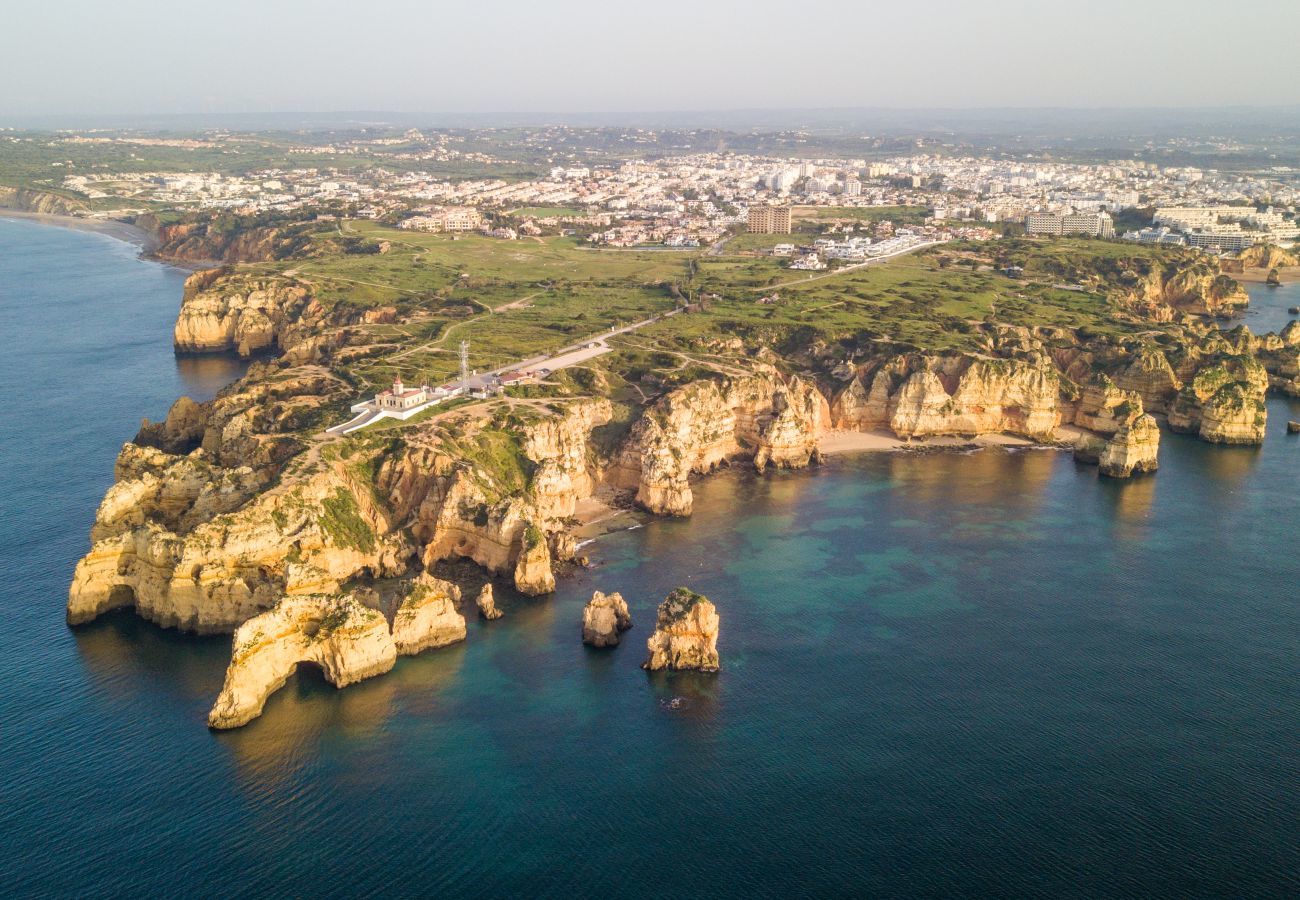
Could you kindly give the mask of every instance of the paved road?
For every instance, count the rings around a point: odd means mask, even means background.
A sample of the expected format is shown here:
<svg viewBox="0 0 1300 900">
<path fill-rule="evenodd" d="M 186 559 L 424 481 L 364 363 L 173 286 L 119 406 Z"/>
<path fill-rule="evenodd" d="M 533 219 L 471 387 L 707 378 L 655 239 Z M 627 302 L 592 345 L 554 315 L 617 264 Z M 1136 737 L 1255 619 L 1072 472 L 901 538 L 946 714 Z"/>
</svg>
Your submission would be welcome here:
<svg viewBox="0 0 1300 900">
<path fill-rule="evenodd" d="M 486 379 L 491 376 L 499 376 L 507 372 L 522 369 L 549 369 L 553 371 L 579 364 L 613 350 L 607 342 L 610 338 L 632 332 L 645 326 L 680 313 L 679 307 L 662 314 L 605 332 L 564 348 L 551 355 L 541 355 L 485 372 L 470 379 L 471 388 L 484 386 Z"/>
</svg>

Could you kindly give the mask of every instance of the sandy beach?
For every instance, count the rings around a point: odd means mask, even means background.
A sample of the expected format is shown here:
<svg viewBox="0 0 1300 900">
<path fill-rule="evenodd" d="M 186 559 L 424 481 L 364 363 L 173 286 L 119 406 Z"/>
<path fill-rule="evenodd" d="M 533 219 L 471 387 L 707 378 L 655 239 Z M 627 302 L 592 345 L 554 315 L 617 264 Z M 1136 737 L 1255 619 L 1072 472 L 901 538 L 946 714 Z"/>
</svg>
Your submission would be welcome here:
<svg viewBox="0 0 1300 900">
<path fill-rule="evenodd" d="M 1264 268 L 1247 268 L 1242 272 L 1231 276 L 1240 282 L 1262 283 L 1266 282 L 1270 269 Z M 1300 282 L 1300 266 L 1278 267 L 1279 281 L 1283 284 Z"/>
<path fill-rule="evenodd" d="M 152 235 L 145 230 L 129 223 L 111 219 L 87 218 L 71 216 L 47 214 L 0 208 L 0 217 L 27 220 L 49 225 L 104 234 L 137 246 L 144 252 L 151 250 L 156 243 Z"/>
<path fill-rule="evenodd" d="M 1006 434 L 988 434 L 971 437 L 953 436 L 938 436 L 914 439 L 910 441 L 899 438 L 886 429 L 876 429 L 868 432 L 850 431 L 832 431 L 824 435 L 819 442 L 819 448 L 823 454 L 828 456 L 848 453 L 953 448 L 983 447 L 1029 447 L 1044 446 L 1041 442 Z M 1064 444 L 1072 444 L 1083 432 L 1073 426 L 1058 426 L 1054 437 Z"/>
</svg>

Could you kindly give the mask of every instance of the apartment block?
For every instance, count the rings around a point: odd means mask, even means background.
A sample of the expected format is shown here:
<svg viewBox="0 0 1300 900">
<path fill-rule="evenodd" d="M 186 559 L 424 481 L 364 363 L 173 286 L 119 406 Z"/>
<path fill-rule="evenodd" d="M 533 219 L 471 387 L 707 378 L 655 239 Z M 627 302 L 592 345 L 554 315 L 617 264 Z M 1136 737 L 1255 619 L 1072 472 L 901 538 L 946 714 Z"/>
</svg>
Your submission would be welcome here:
<svg viewBox="0 0 1300 900">
<path fill-rule="evenodd" d="M 1106 238 L 1114 237 L 1113 221 L 1107 213 L 1102 212 L 1094 213 L 1074 213 L 1063 215 L 1044 213 L 1031 213 L 1026 216 L 1026 233 L 1031 234 L 1064 235 L 1090 235 Z"/>
<path fill-rule="evenodd" d="M 747 229 L 749 233 L 766 234 L 786 234 L 792 231 L 791 207 L 756 206 L 749 209 L 747 221 Z"/>
</svg>

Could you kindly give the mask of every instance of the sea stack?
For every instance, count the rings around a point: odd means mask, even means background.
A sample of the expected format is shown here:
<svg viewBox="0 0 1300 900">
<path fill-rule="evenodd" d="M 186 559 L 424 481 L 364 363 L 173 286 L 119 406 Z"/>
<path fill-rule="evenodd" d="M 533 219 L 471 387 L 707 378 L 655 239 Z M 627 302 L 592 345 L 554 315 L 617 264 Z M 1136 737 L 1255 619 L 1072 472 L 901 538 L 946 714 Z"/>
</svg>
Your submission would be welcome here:
<svg viewBox="0 0 1300 900">
<path fill-rule="evenodd" d="M 719 655 L 716 647 L 720 620 L 715 607 L 707 598 L 684 587 L 678 587 L 659 606 L 655 630 L 647 642 L 649 657 L 642 667 L 648 670 L 668 669 L 713 672 L 719 669 Z"/>
<path fill-rule="evenodd" d="M 1147 413 L 1133 418 L 1121 426 L 1106 444 L 1098 459 L 1100 475 L 1115 478 L 1126 478 L 1135 474 L 1155 472 L 1158 466 L 1159 428 L 1155 419 Z"/>
<path fill-rule="evenodd" d="M 504 613 L 495 606 L 493 585 L 489 582 L 484 584 L 476 599 L 476 604 L 481 616 L 488 620 L 494 620 L 502 617 Z"/>
<path fill-rule="evenodd" d="M 410 591 L 395 612 L 392 627 L 392 638 L 399 655 L 414 655 L 424 650 L 443 646 L 463 640 L 466 636 L 466 621 L 457 609 L 461 596 L 459 588 L 454 584 L 424 573 L 413 580 Z"/>
<path fill-rule="evenodd" d="M 528 522 L 523 530 L 521 546 L 514 573 L 515 588 L 522 593 L 531 596 L 539 596 L 554 591 L 556 582 L 551 564 L 551 552 L 542 528 L 537 522 Z"/>
<path fill-rule="evenodd" d="M 621 633 L 631 628 L 632 623 L 628 607 L 620 593 L 615 592 L 607 595 L 597 590 L 584 609 L 582 631 L 584 643 L 594 647 L 611 647 L 619 645 Z"/>
</svg>

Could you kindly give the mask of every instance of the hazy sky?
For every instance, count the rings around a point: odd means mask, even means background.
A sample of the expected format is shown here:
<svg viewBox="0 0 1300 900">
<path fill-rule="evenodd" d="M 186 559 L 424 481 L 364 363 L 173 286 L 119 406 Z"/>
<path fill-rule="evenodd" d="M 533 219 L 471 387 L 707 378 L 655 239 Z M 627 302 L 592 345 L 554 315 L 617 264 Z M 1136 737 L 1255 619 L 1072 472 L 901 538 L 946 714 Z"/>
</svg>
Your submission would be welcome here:
<svg viewBox="0 0 1300 900">
<path fill-rule="evenodd" d="M 465 112 L 610 111 L 869 106 L 1204 106 L 1291 104 L 1300 101 L 1300 0 L 927 0 L 818 0 L 641 0 L 632 4 L 615 0 L 310 0 L 10 0 L 0 16 L 0 115 L 372 110 Z"/>
</svg>

